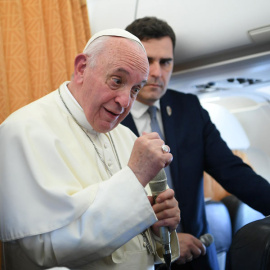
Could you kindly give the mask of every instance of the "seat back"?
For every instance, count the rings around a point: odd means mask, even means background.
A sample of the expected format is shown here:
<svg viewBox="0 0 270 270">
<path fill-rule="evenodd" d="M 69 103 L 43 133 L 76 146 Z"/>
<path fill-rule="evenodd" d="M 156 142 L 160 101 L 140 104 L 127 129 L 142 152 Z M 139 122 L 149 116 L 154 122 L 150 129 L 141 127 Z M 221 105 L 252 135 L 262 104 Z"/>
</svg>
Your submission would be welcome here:
<svg viewBox="0 0 270 270">
<path fill-rule="evenodd" d="M 232 243 L 227 255 L 227 259 L 226 270 L 269 270 L 270 268 L 270 216 L 250 223 L 239 229 L 233 237 Z"/>
<path fill-rule="evenodd" d="M 262 219 L 265 217 L 262 213 L 257 211 L 246 204 L 233 195 L 231 195 L 226 197 L 221 200 L 226 206 L 228 209 L 231 218 L 232 228 L 232 235 L 234 235 L 240 228 L 249 223 L 257 220 Z"/>
<path fill-rule="evenodd" d="M 226 262 L 226 255 L 231 243 L 232 236 L 231 227 L 231 223 L 230 216 L 228 210 L 224 204 L 220 201 L 214 201 L 210 200 L 206 201 L 205 205 L 207 221 L 208 222 L 210 231 L 214 238 L 214 242 L 216 249 L 218 262 L 220 270 L 224 270 Z"/>
</svg>

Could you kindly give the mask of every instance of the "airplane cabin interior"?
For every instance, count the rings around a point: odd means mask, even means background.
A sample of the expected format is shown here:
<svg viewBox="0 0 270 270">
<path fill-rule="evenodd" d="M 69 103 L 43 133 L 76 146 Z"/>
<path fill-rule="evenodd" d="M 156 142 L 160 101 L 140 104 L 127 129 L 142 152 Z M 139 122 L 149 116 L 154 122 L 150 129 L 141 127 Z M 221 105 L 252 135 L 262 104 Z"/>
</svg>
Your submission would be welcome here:
<svg viewBox="0 0 270 270">
<path fill-rule="evenodd" d="M 270 8 L 270 0 L 259 0 L 255 1 L 237 0 L 218 1 L 210 0 L 201 1 L 175 0 L 85 0 L 88 14 L 91 35 L 106 28 L 124 28 L 135 19 L 146 16 L 155 16 L 168 22 L 174 30 L 177 38 L 174 56 L 174 68 L 168 88 L 178 91 L 197 95 L 202 105 L 208 112 L 212 121 L 218 129 L 223 139 L 234 153 L 240 157 L 258 173 L 270 182 L 270 20 L 269 12 Z M 206 211 L 211 232 L 214 236 L 220 270 L 235 270 L 232 264 L 247 253 L 238 255 L 234 238 L 237 232 L 243 228 L 248 229 L 244 237 L 252 230 L 261 230 L 260 226 L 269 229 L 258 234 L 270 241 L 270 222 L 256 226 L 257 222 L 268 218 L 248 206 L 222 188 L 211 176 L 205 173 L 204 187 Z M 257 242 L 252 248 L 258 249 L 258 264 L 264 260 L 266 264 L 257 269 L 270 269 L 270 255 L 266 255 L 263 248 Z M 232 265 L 230 269 L 226 262 L 229 250 L 233 243 L 230 253 Z M 10 270 L 5 268 L 2 252 L 2 270 Z M 256 227 L 245 228 L 250 224 Z M 239 256 L 235 259 L 232 254 Z M 251 268 L 240 268 L 238 270 Z"/>
</svg>

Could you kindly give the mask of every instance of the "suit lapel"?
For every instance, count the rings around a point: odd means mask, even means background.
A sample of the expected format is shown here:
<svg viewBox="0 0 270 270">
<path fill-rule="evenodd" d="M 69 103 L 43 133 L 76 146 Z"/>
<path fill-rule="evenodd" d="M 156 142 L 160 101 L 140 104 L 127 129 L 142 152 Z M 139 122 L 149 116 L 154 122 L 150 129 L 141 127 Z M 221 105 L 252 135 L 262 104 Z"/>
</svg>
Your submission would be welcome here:
<svg viewBox="0 0 270 270">
<path fill-rule="evenodd" d="M 176 111 L 174 112 L 169 101 L 169 100 L 164 98 L 163 100 L 162 98 L 160 104 L 161 108 L 161 112 L 163 125 L 165 136 L 166 143 L 172 148 L 177 145 L 177 136 L 176 136 L 174 127 L 175 125 L 175 119 L 176 115 L 173 114 L 177 112 Z"/>
<path fill-rule="evenodd" d="M 130 128 L 135 134 L 135 135 L 139 137 L 139 134 L 134 121 L 132 116 L 130 112 L 127 116 L 121 123 L 126 126 Z"/>
<path fill-rule="evenodd" d="M 179 128 L 174 127 L 177 123 L 177 126 L 181 125 L 181 124 L 178 118 L 178 109 L 173 107 L 173 103 L 170 98 L 170 94 L 167 90 L 167 93 L 161 98 L 160 102 L 160 106 L 165 136 L 165 141 L 167 145 L 169 145 L 171 152 L 173 156 L 173 160 L 170 166 L 171 173 L 175 189 L 179 188 L 180 183 L 175 179 L 179 179 L 178 170 L 178 165 L 177 143 L 178 145 L 177 140 L 179 140 L 180 134 L 178 134 Z"/>
</svg>

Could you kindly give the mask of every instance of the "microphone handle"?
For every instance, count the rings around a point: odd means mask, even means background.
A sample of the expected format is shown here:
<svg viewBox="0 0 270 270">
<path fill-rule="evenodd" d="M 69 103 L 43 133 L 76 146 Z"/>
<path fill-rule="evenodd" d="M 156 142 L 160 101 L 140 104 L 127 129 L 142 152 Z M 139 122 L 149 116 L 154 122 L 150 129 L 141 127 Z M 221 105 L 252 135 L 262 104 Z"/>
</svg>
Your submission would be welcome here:
<svg viewBox="0 0 270 270">
<path fill-rule="evenodd" d="M 168 227 L 164 227 L 164 226 L 159 228 L 160 236 L 162 247 L 162 251 L 164 259 L 166 265 L 168 270 L 170 269 L 171 263 L 171 252 L 170 239 L 170 235 Z M 156 202 L 156 197 L 157 199 L 158 194 L 153 195 L 154 202 Z"/>
<path fill-rule="evenodd" d="M 162 250 L 165 262 L 168 268 L 169 266 L 170 268 L 171 260 L 171 252 L 170 239 L 170 235 L 169 231 L 167 227 L 160 227 L 159 232 L 160 230 L 160 235 L 162 246 Z"/>
<path fill-rule="evenodd" d="M 156 202 L 156 197 L 161 193 L 166 190 L 167 186 L 167 179 L 166 174 L 164 169 L 162 169 L 156 176 L 154 179 L 149 182 L 149 184 L 152 194 L 154 201 L 155 204 Z M 159 229 L 162 247 L 163 255 L 167 268 L 168 269 L 170 269 L 171 263 L 171 254 L 170 239 L 170 235 L 168 227 L 160 227 L 160 229 Z"/>
</svg>

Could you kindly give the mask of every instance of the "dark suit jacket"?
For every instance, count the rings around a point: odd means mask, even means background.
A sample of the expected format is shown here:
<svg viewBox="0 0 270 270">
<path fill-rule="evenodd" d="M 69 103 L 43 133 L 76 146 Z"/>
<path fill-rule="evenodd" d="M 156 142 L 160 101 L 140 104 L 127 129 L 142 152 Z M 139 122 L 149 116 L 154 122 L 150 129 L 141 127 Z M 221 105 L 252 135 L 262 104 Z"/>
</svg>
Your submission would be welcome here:
<svg viewBox="0 0 270 270">
<path fill-rule="evenodd" d="M 228 191 L 255 209 L 266 215 L 270 215 L 270 186 L 268 182 L 261 177 L 255 174 L 251 168 L 242 162 L 242 160 L 234 155 L 221 138 L 219 132 L 211 121 L 208 112 L 202 108 L 197 97 L 191 94 L 186 94 L 171 90 L 167 90 L 166 94 L 160 100 L 163 125 L 166 140 L 166 144 L 170 146 L 173 156 L 173 160 L 170 166 L 175 192 L 175 196 L 178 201 L 181 212 L 181 221 L 184 232 L 189 233 L 197 237 L 208 232 L 208 226 L 205 211 L 203 185 L 203 171 L 205 171 L 213 177 Z M 207 248 L 207 254 L 191 262 L 193 269 L 218 269 L 214 244 Z M 130 113 L 122 123 L 122 124 L 128 127 L 138 136 L 139 135 Z M 171 117 L 167 112 L 168 105 L 172 111 Z"/>
</svg>

